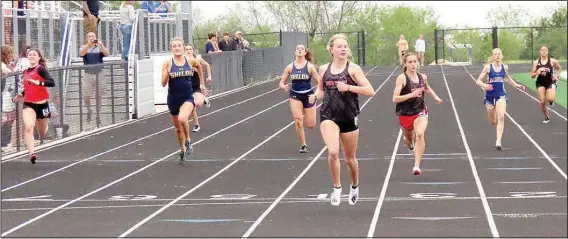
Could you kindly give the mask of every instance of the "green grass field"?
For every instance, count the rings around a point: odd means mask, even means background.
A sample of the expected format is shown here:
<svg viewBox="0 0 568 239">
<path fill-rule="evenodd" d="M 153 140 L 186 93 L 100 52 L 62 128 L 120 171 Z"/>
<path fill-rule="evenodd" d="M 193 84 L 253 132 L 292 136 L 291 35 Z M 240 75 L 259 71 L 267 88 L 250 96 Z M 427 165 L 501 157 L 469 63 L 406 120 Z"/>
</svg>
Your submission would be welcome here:
<svg viewBox="0 0 568 239">
<path fill-rule="evenodd" d="M 566 79 L 560 79 L 557 84 L 556 95 L 556 103 L 563 106 L 565 109 L 567 106 L 567 89 L 568 85 Z M 537 91 L 535 85 L 535 79 L 531 78 L 529 73 L 516 73 L 511 75 L 512 78 L 525 86 L 535 92 Z"/>
</svg>

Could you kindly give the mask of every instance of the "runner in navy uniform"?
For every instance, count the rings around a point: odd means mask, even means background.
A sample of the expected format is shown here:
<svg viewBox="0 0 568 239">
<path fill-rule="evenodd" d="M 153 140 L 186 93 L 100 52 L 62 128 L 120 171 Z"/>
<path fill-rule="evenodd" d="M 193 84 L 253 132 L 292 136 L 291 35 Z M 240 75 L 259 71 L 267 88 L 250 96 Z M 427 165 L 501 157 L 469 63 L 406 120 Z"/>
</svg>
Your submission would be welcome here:
<svg viewBox="0 0 568 239">
<path fill-rule="evenodd" d="M 320 111 L 320 130 L 328 151 L 328 160 L 334 188 L 330 198 L 332 205 L 337 206 L 340 204 L 340 198 L 342 190 L 340 174 L 339 148 L 341 139 L 344 154 L 351 180 L 351 185 L 349 197 L 349 204 L 353 205 L 357 202 L 359 195 L 359 176 L 358 163 L 356 157 L 356 152 L 358 143 L 359 131 L 357 124 L 357 117 L 360 112 L 358 96 L 360 94 L 368 96 L 373 96 L 374 92 L 373 88 L 360 67 L 354 63 L 350 63 L 348 58 L 350 51 L 346 35 L 341 34 L 333 36 L 329 41 L 328 49 L 333 57 L 332 62 L 321 66 L 318 72 L 323 77 L 319 83 L 315 94 L 310 96 L 310 103 L 315 102 L 318 98 L 323 100 Z"/>
<path fill-rule="evenodd" d="M 184 47 L 186 56 L 190 59 L 196 59 L 201 64 L 206 66 L 207 73 L 208 76 L 206 80 L 209 85 L 212 81 L 211 67 L 209 63 L 204 60 L 201 56 L 195 56 L 195 50 L 192 45 L 188 45 Z M 208 108 L 211 106 L 210 102 L 207 98 L 208 94 L 206 91 L 202 92 L 201 89 L 201 85 L 203 85 L 198 75 L 194 75 L 192 79 L 192 89 L 194 89 L 194 94 L 203 94 L 204 98 L 204 105 Z M 199 132 L 200 128 L 199 118 L 197 114 L 197 107 L 192 112 L 192 116 L 194 124 L 193 132 Z"/>
<path fill-rule="evenodd" d="M 404 73 L 399 75 L 396 80 L 396 85 L 393 94 L 393 101 L 396 105 L 394 110 L 399 117 L 399 122 L 404 134 L 405 142 L 410 151 L 414 153 L 415 161 L 412 174 L 417 175 L 421 174 L 420 164 L 425 148 L 425 133 L 428 122 L 428 111 L 425 103 L 423 91 L 429 93 L 439 105 L 442 101 L 437 95 L 428 83 L 426 74 L 417 73 L 418 63 L 418 59 L 415 53 L 408 53 L 403 56 L 404 69 Z"/>
<path fill-rule="evenodd" d="M 540 49 L 540 55 L 539 59 L 533 63 L 531 74 L 532 79 L 537 78 L 535 82 L 542 112 L 544 113 L 545 119 L 542 123 L 549 123 L 550 120 L 547 106 L 546 105 L 547 102 L 552 106 L 555 100 L 556 92 L 557 81 L 561 73 L 562 69 L 560 65 L 556 59 L 549 57 L 548 47 L 544 44 Z M 557 75 L 552 74 L 555 67 Z"/>
<path fill-rule="evenodd" d="M 515 87 L 520 89 L 525 90 L 525 87 L 516 83 L 508 74 L 508 66 L 502 63 L 502 52 L 500 48 L 495 48 L 492 52 L 492 59 L 490 64 L 485 65 L 476 82 L 479 87 L 486 92 L 484 102 L 486 106 L 489 121 L 492 125 L 496 125 L 496 139 L 495 148 L 501 151 L 502 147 L 501 141 L 504 129 L 504 122 L 507 100 L 507 96 L 504 84 L 504 81 L 506 81 Z"/>
<path fill-rule="evenodd" d="M 295 50 L 296 60 L 286 67 L 282 76 L 282 79 L 279 84 L 280 88 L 287 92 L 289 91 L 290 103 L 290 108 L 295 122 L 296 132 L 299 138 L 301 144 L 300 153 L 304 153 L 308 152 L 307 147 L 303 125 L 305 121 L 305 126 L 311 129 L 316 125 L 316 111 L 315 104 L 309 102 L 309 95 L 315 94 L 314 93 L 311 83 L 312 78 L 319 82 L 321 79 L 316 68 L 312 63 L 312 57 L 310 51 L 302 45 L 298 45 Z M 286 83 L 289 77 L 292 81 L 292 88 Z"/>
<path fill-rule="evenodd" d="M 189 116 L 195 107 L 202 107 L 204 100 L 203 94 L 194 94 L 192 87 L 192 79 L 194 74 L 198 74 L 201 82 L 203 82 L 203 71 L 201 66 L 197 60 L 189 60 L 184 55 L 184 44 L 183 39 L 176 37 L 170 43 L 171 50 L 174 56 L 164 61 L 162 68 L 162 87 L 168 86 L 168 93 L 167 102 L 169 111 L 172 116 L 172 120 L 175 127 L 175 132 L 181 148 L 180 155 L 180 163 L 185 161 L 185 154 L 192 154 L 193 148 L 189 132 L 189 127 L 188 120 Z M 202 83 L 201 87 L 204 91 L 204 86 Z"/>
</svg>

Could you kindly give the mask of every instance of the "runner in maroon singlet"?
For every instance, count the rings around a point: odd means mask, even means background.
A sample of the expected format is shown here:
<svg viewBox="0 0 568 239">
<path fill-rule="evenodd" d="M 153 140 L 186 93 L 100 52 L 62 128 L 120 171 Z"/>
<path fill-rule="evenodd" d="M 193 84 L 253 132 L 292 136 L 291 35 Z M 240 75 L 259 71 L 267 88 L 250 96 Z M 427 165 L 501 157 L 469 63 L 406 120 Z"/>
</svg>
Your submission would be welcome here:
<svg viewBox="0 0 568 239">
<path fill-rule="evenodd" d="M 349 204 L 353 205 L 357 202 L 359 195 L 359 176 L 358 163 L 355 157 L 358 143 L 359 131 L 357 124 L 357 117 L 360 112 L 358 96 L 360 94 L 373 97 L 374 91 L 372 86 L 369 82 L 361 68 L 356 64 L 349 62 L 348 56 L 350 51 L 346 36 L 342 34 L 338 34 L 333 36 L 329 41 L 328 49 L 333 57 L 332 62 L 321 66 L 319 70 L 322 79 L 318 84 L 315 94 L 310 96 L 310 103 L 314 103 L 316 99 L 323 99 L 320 111 L 320 130 L 328 151 L 328 160 L 333 182 L 334 189 L 330 197 L 332 205 L 337 206 L 340 204 L 340 198 L 342 190 L 340 176 L 339 147 L 339 141 L 341 141 L 345 158 L 351 178 L 351 185 L 349 197 Z"/>
<path fill-rule="evenodd" d="M 408 53 L 403 56 L 404 68 L 404 73 L 399 75 L 396 80 L 396 85 L 393 94 L 393 101 L 396 105 L 395 109 L 396 113 L 399 117 L 399 122 L 404 134 L 404 140 L 410 151 L 414 153 L 415 163 L 413 170 L 413 175 L 419 175 L 421 171 L 419 166 L 425 149 L 425 139 L 424 135 L 428 122 L 428 111 L 424 99 L 423 92 L 428 92 L 435 100 L 438 104 L 443 102 L 436 94 L 433 89 L 429 86 L 426 75 L 417 72 L 418 63 L 418 59 L 415 53 Z"/>
<path fill-rule="evenodd" d="M 549 55 L 548 48 L 545 44 L 540 47 L 540 56 L 538 60 L 533 63 L 531 74 L 531 78 L 536 78 L 536 86 L 541 109 L 545 117 L 544 124 L 550 123 L 550 119 L 548 109 L 545 103 L 549 103 L 552 107 L 556 98 L 556 91 L 557 81 L 560 77 L 561 72 L 562 70 L 561 66 L 556 59 L 550 57 Z M 556 75 L 553 74 L 554 67 L 556 70 Z"/>
</svg>

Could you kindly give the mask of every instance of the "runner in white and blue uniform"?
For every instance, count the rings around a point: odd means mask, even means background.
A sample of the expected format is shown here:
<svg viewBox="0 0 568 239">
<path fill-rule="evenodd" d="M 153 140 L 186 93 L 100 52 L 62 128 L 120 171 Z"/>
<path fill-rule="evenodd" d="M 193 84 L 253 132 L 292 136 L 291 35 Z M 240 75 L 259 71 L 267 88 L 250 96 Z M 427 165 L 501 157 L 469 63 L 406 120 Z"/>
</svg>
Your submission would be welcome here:
<svg viewBox="0 0 568 239">
<path fill-rule="evenodd" d="M 313 88 L 310 80 L 315 79 L 318 83 L 321 79 L 316 68 L 312 63 L 312 57 L 310 51 L 302 45 L 298 45 L 295 50 L 296 60 L 288 65 L 285 69 L 279 84 L 280 88 L 285 91 L 289 91 L 290 103 L 290 107 L 295 122 L 296 132 L 299 138 L 301 146 L 300 153 L 304 153 L 308 152 L 303 125 L 311 129 L 316 125 L 316 110 L 315 103 L 309 103 L 309 96 L 314 94 L 315 85 Z M 292 82 L 291 87 L 286 83 L 289 78 Z"/>
<path fill-rule="evenodd" d="M 196 59 L 189 60 L 184 55 L 184 44 L 183 39 L 176 37 L 170 43 L 171 50 L 174 56 L 165 60 L 162 66 L 162 80 L 161 82 L 163 87 L 168 86 L 167 106 L 170 112 L 175 129 L 176 135 L 181 148 L 180 154 L 180 163 L 185 161 L 185 154 L 192 154 L 193 148 L 189 132 L 189 127 L 188 120 L 189 116 L 195 107 L 202 107 L 204 100 L 203 94 L 194 94 L 194 90 L 192 87 L 192 81 L 195 74 L 199 74 L 199 78 L 202 82 L 203 72 L 202 67 Z"/>
<path fill-rule="evenodd" d="M 496 126 L 496 141 L 495 145 L 496 149 L 501 150 L 502 146 L 501 142 L 504 128 L 504 120 L 507 100 L 507 96 L 504 84 L 504 81 L 506 81 L 516 88 L 525 90 L 525 87 L 516 83 L 508 74 L 508 66 L 502 63 L 502 52 L 500 48 L 495 48 L 492 53 L 492 59 L 490 64 L 484 66 L 484 67 L 476 82 L 476 84 L 486 92 L 485 94 L 484 103 L 486 107 L 490 123 L 494 126 Z"/>
</svg>

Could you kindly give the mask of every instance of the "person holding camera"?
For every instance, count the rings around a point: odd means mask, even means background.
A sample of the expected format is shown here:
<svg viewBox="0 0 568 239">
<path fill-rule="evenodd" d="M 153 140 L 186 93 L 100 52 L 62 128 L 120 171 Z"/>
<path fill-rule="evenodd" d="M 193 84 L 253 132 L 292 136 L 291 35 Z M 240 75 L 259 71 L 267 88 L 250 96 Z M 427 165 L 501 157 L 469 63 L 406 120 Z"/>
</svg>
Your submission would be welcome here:
<svg viewBox="0 0 568 239">
<path fill-rule="evenodd" d="M 103 58 L 109 55 L 109 51 L 102 42 L 98 40 L 96 35 L 93 31 L 86 34 L 87 42 L 80 50 L 79 55 L 83 58 L 83 62 L 85 66 L 83 77 L 80 79 L 82 88 L 82 94 L 85 106 L 87 107 L 87 121 L 90 122 L 92 117 L 91 97 L 95 97 L 97 114 L 100 113 L 101 101 L 101 93 L 104 92 L 102 88 L 103 87 L 105 80 L 103 68 Z M 94 94 L 98 91 L 97 95 Z"/>
</svg>

